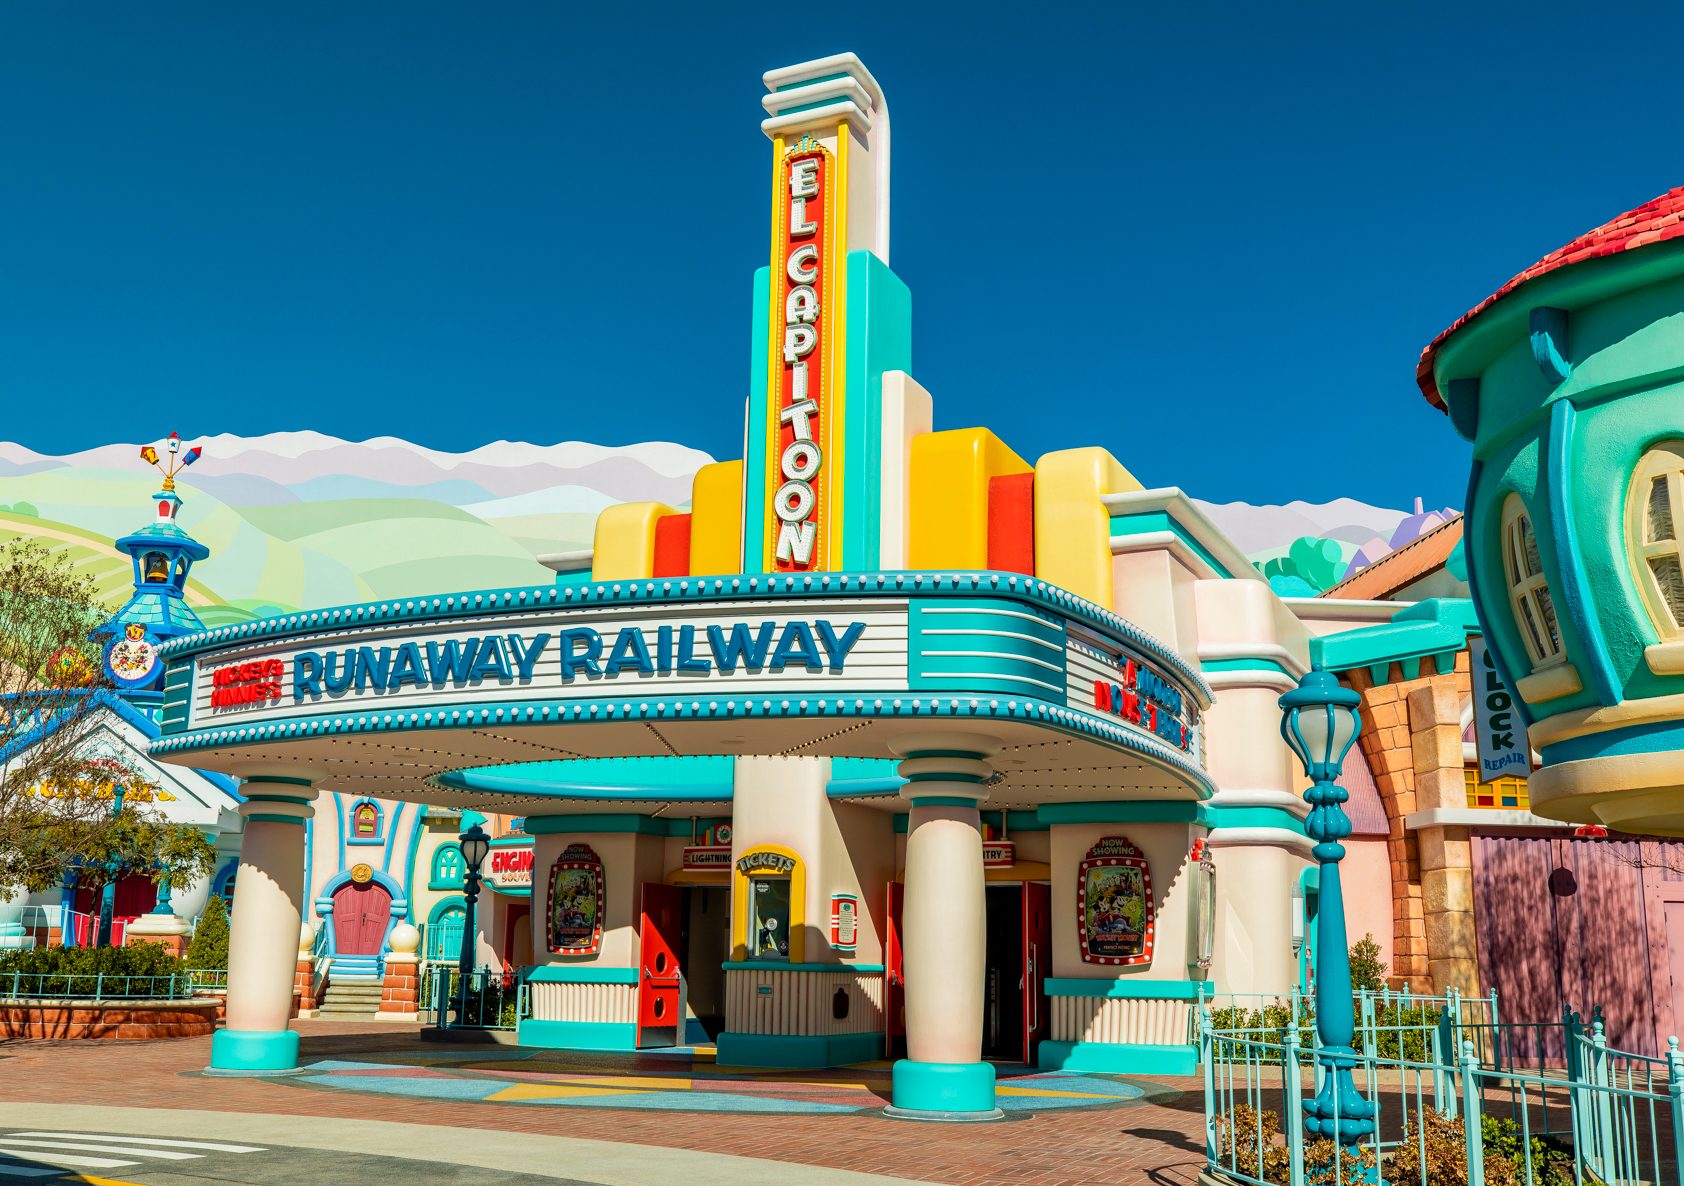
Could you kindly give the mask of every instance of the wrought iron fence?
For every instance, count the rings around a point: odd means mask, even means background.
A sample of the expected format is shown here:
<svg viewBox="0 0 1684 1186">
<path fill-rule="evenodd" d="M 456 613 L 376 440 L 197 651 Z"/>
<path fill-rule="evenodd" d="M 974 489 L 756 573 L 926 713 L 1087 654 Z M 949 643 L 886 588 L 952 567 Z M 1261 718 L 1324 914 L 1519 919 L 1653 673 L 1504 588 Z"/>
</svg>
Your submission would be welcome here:
<svg viewBox="0 0 1684 1186">
<path fill-rule="evenodd" d="M 456 968 L 441 963 L 427 966 L 422 979 L 421 1013 L 431 1013 L 435 1027 L 442 1029 L 514 1030 L 520 1020 L 530 1016 L 530 1000 L 526 983 L 517 973 L 491 969 L 479 969 L 469 973 L 465 983 Z"/>
<path fill-rule="evenodd" d="M 1391 1186 L 1437 1186 L 1441 1182 L 1465 1182 L 1472 1186 L 1581 1186 L 1586 1183 L 1684 1183 L 1676 1150 L 1684 1143 L 1684 1059 L 1673 1040 L 1666 1057 L 1658 1059 L 1608 1049 L 1598 1017 L 1587 1024 L 1574 1012 L 1543 1025 L 1453 1019 L 1454 999 L 1440 1001 L 1437 1027 L 1420 1035 L 1427 1057 L 1387 1057 L 1361 1037 L 1351 1065 L 1357 1086 L 1372 1112 L 1372 1132 L 1342 1151 L 1326 1140 L 1305 1140 L 1304 1101 L 1315 1094 L 1322 1072 L 1313 1031 L 1290 1023 L 1271 1036 L 1254 1029 L 1219 1031 L 1214 1010 L 1202 1010 L 1200 1044 L 1206 1107 L 1206 1159 L 1211 1173 L 1256 1186 L 1386 1182 Z M 1511 1053 L 1550 1029 L 1562 1055 L 1560 1066 L 1531 1066 Z"/>
</svg>

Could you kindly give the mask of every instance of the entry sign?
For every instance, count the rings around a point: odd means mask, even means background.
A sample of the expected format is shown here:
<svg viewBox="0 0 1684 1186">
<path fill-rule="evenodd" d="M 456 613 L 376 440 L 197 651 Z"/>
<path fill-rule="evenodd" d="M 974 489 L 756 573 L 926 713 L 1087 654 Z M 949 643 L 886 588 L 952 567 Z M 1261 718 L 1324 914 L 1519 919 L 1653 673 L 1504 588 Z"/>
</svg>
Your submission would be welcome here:
<svg viewBox="0 0 1684 1186">
<path fill-rule="evenodd" d="M 1475 728 L 1479 766 L 1479 783 L 1489 783 L 1501 777 L 1528 778 L 1530 770 L 1530 743 L 1526 729 L 1514 705 L 1514 696 L 1497 671 L 1482 636 L 1469 636 L 1470 665 Z"/>
</svg>

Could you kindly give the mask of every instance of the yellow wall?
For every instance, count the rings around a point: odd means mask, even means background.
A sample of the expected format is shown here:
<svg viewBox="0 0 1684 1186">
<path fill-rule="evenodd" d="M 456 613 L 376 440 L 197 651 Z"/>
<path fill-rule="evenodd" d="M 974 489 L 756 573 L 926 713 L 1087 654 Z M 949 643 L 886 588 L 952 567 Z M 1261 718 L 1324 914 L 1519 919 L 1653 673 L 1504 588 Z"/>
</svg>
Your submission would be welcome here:
<svg viewBox="0 0 1684 1186">
<path fill-rule="evenodd" d="M 1035 467 L 1035 576 L 1115 611 L 1109 514 L 1100 497 L 1142 489 L 1141 484 L 1105 449 L 1092 447 L 1051 452 L 1040 458 Z"/>
<path fill-rule="evenodd" d="M 702 467 L 693 478 L 689 572 L 693 575 L 714 575 L 740 572 L 742 567 L 743 500 L 743 462 L 739 460 L 709 464 Z"/>
<path fill-rule="evenodd" d="M 980 569 L 988 567 L 988 486 L 992 477 L 1027 473 L 1032 468 L 986 428 L 973 428 L 923 434 L 913 439 L 911 456 L 909 565 L 915 569 Z"/>
<path fill-rule="evenodd" d="M 596 522 L 593 543 L 592 578 L 598 581 L 609 580 L 646 579 L 652 575 L 656 525 L 661 518 L 677 513 L 673 508 L 653 501 L 615 505 L 602 511 Z"/>
</svg>

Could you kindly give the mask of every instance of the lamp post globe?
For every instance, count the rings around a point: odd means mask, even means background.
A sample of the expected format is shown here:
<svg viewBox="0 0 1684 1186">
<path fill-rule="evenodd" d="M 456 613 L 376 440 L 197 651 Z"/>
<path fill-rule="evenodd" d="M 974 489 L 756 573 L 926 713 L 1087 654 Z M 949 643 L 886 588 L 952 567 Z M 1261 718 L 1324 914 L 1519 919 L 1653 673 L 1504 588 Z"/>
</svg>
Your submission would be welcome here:
<svg viewBox="0 0 1684 1186">
<path fill-rule="evenodd" d="M 1374 1130 L 1374 1108 L 1357 1093 L 1352 1072 L 1356 1057 L 1352 1044 L 1355 1029 L 1347 934 L 1339 868 L 1345 849 L 1340 842 L 1351 834 L 1351 824 L 1343 806 L 1349 795 L 1337 782 L 1345 758 L 1359 731 L 1359 694 L 1338 684 L 1337 678 L 1317 664 L 1300 679 L 1298 686 L 1280 697 L 1282 737 L 1299 760 L 1312 783 L 1304 798 L 1312 807 L 1305 824 L 1319 868 L 1319 898 L 1316 924 L 1315 983 L 1317 1058 L 1323 1067 L 1320 1090 L 1305 1106 L 1305 1132 L 1350 1146 Z"/>
</svg>

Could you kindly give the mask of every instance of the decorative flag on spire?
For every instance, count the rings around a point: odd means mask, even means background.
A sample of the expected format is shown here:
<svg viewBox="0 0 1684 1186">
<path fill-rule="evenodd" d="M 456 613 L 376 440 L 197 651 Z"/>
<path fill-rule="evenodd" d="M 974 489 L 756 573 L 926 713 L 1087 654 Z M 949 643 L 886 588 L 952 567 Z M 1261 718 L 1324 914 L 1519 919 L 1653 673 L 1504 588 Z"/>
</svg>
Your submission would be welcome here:
<svg viewBox="0 0 1684 1186">
<path fill-rule="evenodd" d="M 164 473 L 163 490 L 167 492 L 175 490 L 174 476 L 183 468 L 196 462 L 202 456 L 202 449 L 196 446 L 182 453 L 179 434 L 171 433 L 166 446 L 170 455 L 167 470 L 161 462 L 158 450 L 152 445 L 143 446 L 140 451 L 141 458 Z"/>
</svg>

